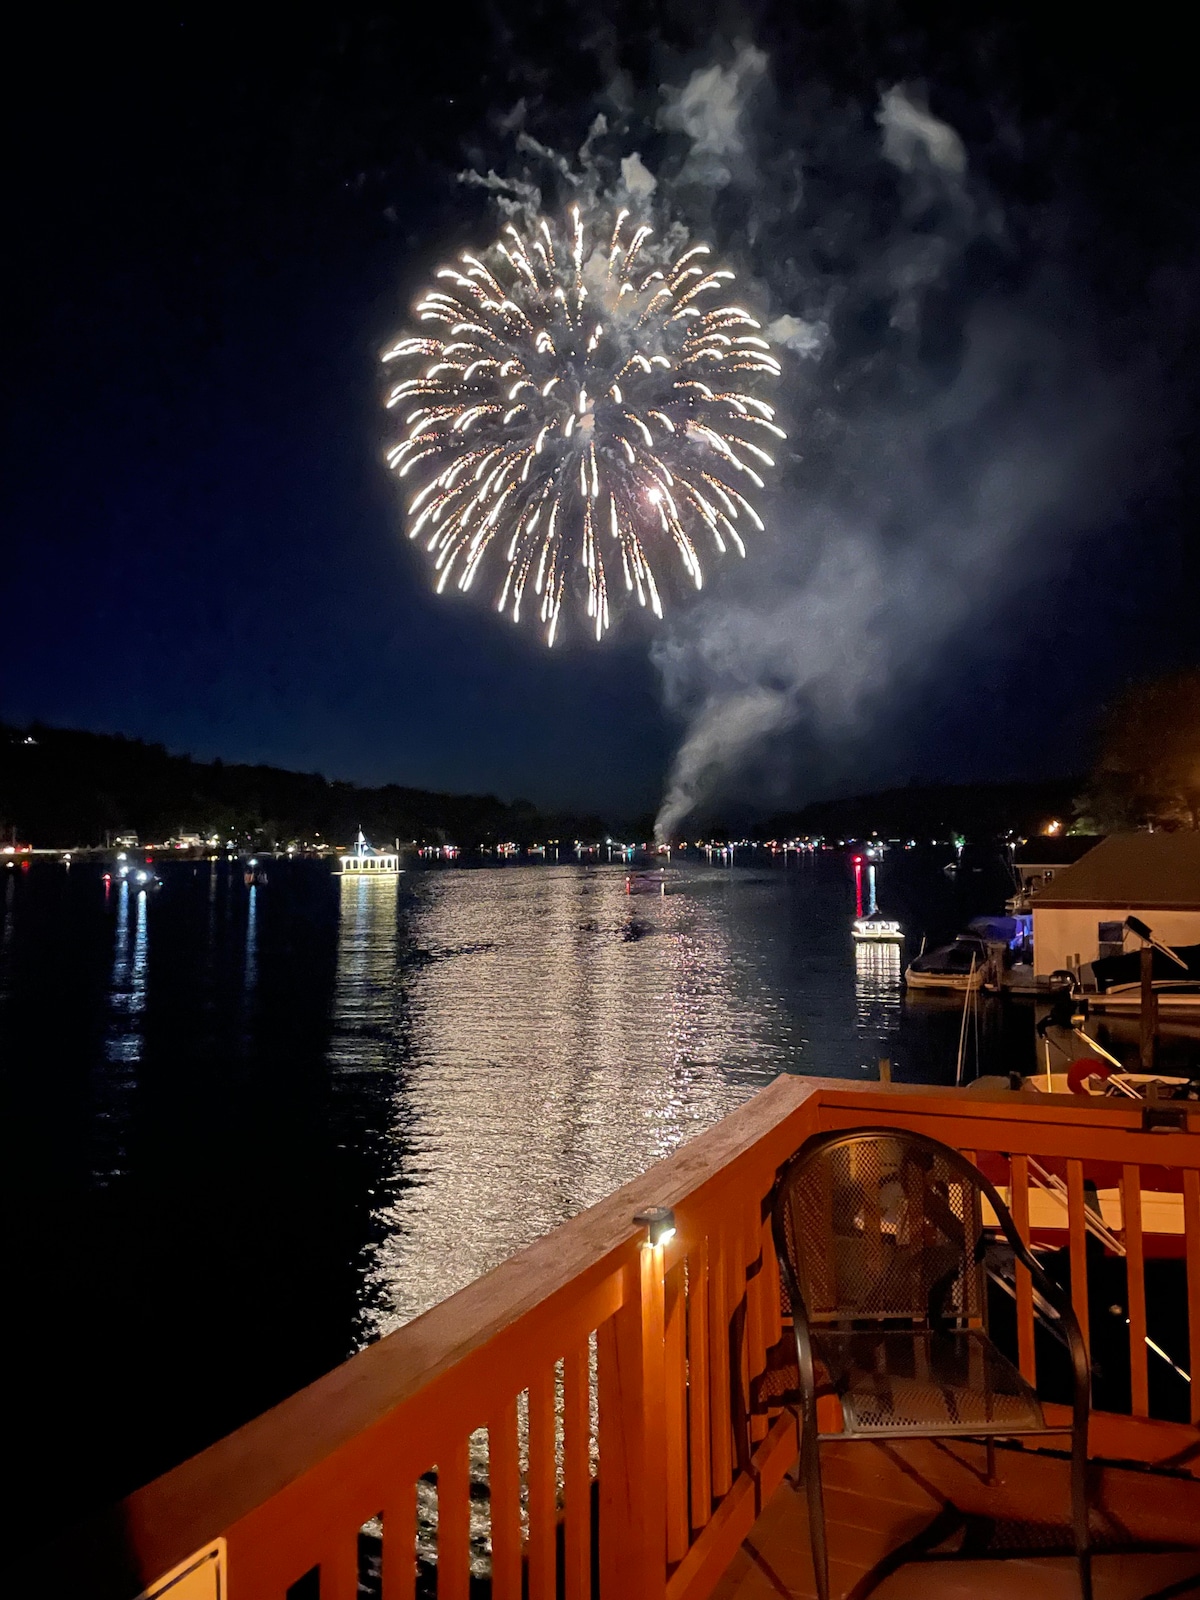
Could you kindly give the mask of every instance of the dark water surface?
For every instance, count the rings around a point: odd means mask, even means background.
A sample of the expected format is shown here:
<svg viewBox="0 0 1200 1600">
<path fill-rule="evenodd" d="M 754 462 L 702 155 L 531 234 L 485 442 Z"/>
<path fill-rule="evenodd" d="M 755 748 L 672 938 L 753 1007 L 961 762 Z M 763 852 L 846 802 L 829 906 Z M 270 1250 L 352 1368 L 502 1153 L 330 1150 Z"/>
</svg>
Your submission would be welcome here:
<svg viewBox="0 0 1200 1600">
<path fill-rule="evenodd" d="M 321 863 L 271 863 L 269 884 L 251 889 L 225 864 L 170 862 L 152 899 L 101 881 L 99 868 L 41 866 L 0 876 L 0 1058 L 7 1098 L 3 1137 L 10 1247 L 7 1298 L 19 1353 L 9 1438 L 23 1471 L 9 1514 L 77 1513 L 167 1468 L 402 1323 L 709 1126 L 782 1071 L 865 1078 L 890 1054 L 898 1080 L 952 1081 L 962 1005 L 953 999 L 900 1001 L 898 953 L 851 948 L 854 884 L 845 856 L 829 854 L 780 866 L 676 865 L 667 896 L 627 896 L 623 867 L 575 865 L 413 871 L 392 882 L 333 878 Z M 881 905 L 918 938 L 953 932 L 970 912 L 998 908 L 1006 888 L 997 870 L 961 871 L 957 888 L 939 871 L 944 855 L 894 852 L 879 869 Z M 1029 1063 L 1033 1020 L 1028 1007 L 997 1002 L 983 1009 L 978 1052 L 987 1070 Z"/>
</svg>

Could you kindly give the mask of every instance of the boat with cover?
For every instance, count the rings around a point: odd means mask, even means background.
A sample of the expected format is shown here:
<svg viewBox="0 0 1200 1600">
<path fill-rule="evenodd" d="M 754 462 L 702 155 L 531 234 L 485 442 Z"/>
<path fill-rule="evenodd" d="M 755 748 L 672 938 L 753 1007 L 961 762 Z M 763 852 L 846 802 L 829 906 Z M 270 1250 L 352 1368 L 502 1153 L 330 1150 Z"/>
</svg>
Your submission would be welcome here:
<svg viewBox="0 0 1200 1600">
<path fill-rule="evenodd" d="M 987 944 L 977 936 L 964 934 L 957 937 L 953 943 L 922 952 L 905 969 L 905 982 L 908 988 L 964 992 L 976 990 L 982 986 L 988 959 Z"/>
</svg>

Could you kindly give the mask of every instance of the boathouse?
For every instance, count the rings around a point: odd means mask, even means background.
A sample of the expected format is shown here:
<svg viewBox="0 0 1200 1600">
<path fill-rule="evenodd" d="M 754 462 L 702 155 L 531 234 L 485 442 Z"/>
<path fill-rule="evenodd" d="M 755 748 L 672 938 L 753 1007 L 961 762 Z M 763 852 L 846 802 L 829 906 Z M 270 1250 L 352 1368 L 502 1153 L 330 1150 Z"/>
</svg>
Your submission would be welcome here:
<svg viewBox="0 0 1200 1600">
<path fill-rule="evenodd" d="M 1171 946 L 1200 944 L 1200 832 L 1114 834 L 1100 842 L 1073 865 L 1058 871 L 1032 898 L 1035 974 L 1044 975 L 1118 953 L 1129 943 L 1123 925 L 1130 913 L 1149 925 L 1158 939 Z"/>
</svg>

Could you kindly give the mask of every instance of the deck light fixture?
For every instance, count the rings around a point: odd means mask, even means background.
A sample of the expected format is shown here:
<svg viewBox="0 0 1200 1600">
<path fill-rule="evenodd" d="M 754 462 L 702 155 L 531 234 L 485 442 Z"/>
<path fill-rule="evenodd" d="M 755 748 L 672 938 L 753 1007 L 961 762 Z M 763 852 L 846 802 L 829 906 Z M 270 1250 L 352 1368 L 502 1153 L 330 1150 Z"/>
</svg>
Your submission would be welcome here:
<svg viewBox="0 0 1200 1600">
<path fill-rule="evenodd" d="M 653 1247 L 666 1244 L 675 1236 L 677 1230 L 674 1212 L 670 1207 L 657 1206 L 645 1209 L 634 1216 L 633 1221 L 646 1227 L 649 1244 Z"/>
</svg>

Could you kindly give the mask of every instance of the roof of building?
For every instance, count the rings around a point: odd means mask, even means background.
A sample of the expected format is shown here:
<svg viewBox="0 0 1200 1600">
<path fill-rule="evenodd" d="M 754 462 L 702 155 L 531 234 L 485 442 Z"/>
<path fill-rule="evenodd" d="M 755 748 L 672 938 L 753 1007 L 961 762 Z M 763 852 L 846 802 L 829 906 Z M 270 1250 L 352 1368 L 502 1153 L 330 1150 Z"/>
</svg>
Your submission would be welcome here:
<svg viewBox="0 0 1200 1600">
<path fill-rule="evenodd" d="M 1200 910 L 1200 831 L 1183 831 L 1171 833 L 1138 833 L 1110 835 L 1073 865 L 1058 873 L 1035 902 L 1037 909 L 1089 906 L 1130 909 L 1165 908 Z"/>
<path fill-rule="evenodd" d="M 1063 868 L 1076 862 L 1099 843 L 1099 835 L 1064 835 L 1050 836 L 1040 835 L 1026 840 L 1015 848 L 1014 861 L 1017 866 L 1030 866 Z"/>
</svg>

